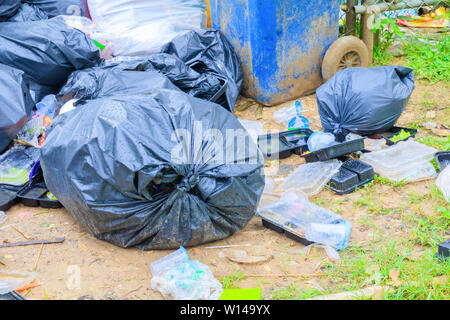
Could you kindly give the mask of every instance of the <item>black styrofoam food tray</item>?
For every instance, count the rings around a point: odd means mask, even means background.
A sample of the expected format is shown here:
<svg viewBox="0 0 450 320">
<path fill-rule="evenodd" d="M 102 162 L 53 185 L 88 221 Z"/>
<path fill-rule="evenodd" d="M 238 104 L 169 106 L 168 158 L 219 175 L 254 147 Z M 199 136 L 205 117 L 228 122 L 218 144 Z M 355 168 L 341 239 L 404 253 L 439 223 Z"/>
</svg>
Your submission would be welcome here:
<svg viewBox="0 0 450 320">
<path fill-rule="evenodd" d="M 15 291 L 13 291 L 5 294 L 1 294 L 0 296 L 0 300 L 6 300 L 10 301 L 19 300 L 25 300 L 25 298 L 17 292 Z"/>
<path fill-rule="evenodd" d="M 343 164 L 338 173 L 334 176 L 332 178 L 328 184 L 328 188 L 334 192 L 340 195 L 347 194 L 352 192 L 366 184 L 370 182 L 374 179 L 374 171 L 372 166 L 359 160 L 348 160 Z"/>
<path fill-rule="evenodd" d="M 262 221 L 263 226 L 279 233 L 284 233 L 286 237 L 301 243 L 307 246 L 313 243 L 299 236 L 284 229 L 278 225 L 271 222 L 266 219 L 263 218 Z"/>
<path fill-rule="evenodd" d="M 60 202 L 56 200 L 48 199 L 45 195 L 50 191 L 46 187 L 30 184 L 32 185 L 27 186 L 20 191 L 17 195 L 25 206 L 32 207 L 53 208 L 51 209 L 61 208 L 62 206 Z"/>
<path fill-rule="evenodd" d="M 443 171 L 450 163 L 450 151 L 447 151 L 443 152 L 437 152 L 434 156 L 436 162 L 440 171 Z"/>
<path fill-rule="evenodd" d="M 411 138 L 414 138 L 418 132 L 418 130 L 410 128 L 400 127 L 392 127 L 389 131 L 390 135 L 382 135 L 382 139 L 383 137 L 386 141 L 386 145 L 391 146 L 401 141 L 405 141 Z M 406 138 L 395 142 L 391 140 L 396 134 L 402 131 L 403 130 L 410 133 L 411 135 Z"/>
<path fill-rule="evenodd" d="M 0 188 L 0 211 L 6 211 L 8 210 L 15 204 L 19 201 L 17 197 L 17 191 L 12 190 L 4 188 Z"/>
<path fill-rule="evenodd" d="M 439 258 L 449 258 L 450 256 L 450 239 L 440 244 L 438 248 L 438 254 L 437 254 Z"/>
<path fill-rule="evenodd" d="M 357 139 L 340 143 L 329 147 L 325 148 L 309 153 L 303 155 L 306 161 L 306 162 L 310 162 L 325 161 L 336 158 L 362 150 L 364 149 L 364 138 L 360 138 L 362 139 Z"/>
<path fill-rule="evenodd" d="M 296 129 L 273 134 L 262 135 L 258 137 L 258 143 L 259 147 L 264 155 L 265 159 L 282 159 L 286 158 L 290 156 L 294 153 L 299 155 L 307 150 L 307 141 L 309 137 L 313 132 L 309 129 Z"/>
</svg>

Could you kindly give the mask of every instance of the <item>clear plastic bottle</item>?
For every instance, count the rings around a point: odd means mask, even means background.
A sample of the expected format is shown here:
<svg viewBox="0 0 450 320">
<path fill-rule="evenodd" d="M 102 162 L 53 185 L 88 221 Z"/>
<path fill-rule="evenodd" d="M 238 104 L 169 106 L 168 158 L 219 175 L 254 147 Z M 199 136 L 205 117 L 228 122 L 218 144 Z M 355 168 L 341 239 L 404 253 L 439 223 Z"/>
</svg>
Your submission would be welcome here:
<svg viewBox="0 0 450 320">
<path fill-rule="evenodd" d="M 36 114 L 40 116 L 44 116 L 52 118 L 54 117 L 57 110 L 58 104 L 55 95 L 46 95 L 40 102 L 36 104 L 37 111 Z"/>
<path fill-rule="evenodd" d="M 303 107 L 300 101 L 296 101 L 295 103 L 296 115 L 290 121 L 288 127 L 289 130 L 304 128 L 308 129 L 309 127 L 309 120 L 305 117 L 301 115 L 303 110 Z"/>
<path fill-rule="evenodd" d="M 331 224 L 311 223 L 307 226 L 306 231 L 306 240 L 312 241 L 316 243 L 328 245 L 333 247 L 338 250 L 342 250 L 348 245 L 350 236 L 351 228 L 351 224 L 347 221 L 337 224 Z"/>
</svg>

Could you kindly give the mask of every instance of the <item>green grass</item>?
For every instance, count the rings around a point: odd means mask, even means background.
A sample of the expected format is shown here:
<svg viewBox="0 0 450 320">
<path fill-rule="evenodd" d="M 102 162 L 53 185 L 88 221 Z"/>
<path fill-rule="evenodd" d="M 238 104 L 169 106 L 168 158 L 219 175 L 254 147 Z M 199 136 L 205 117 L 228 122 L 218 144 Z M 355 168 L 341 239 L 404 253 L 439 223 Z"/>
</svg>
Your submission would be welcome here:
<svg viewBox="0 0 450 320">
<path fill-rule="evenodd" d="M 372 285 L 391 285 L 391 279 L 389 275 L 389 270 L 396 270 L 400 271 L 400 275 L 398 287 L 393 293 L 386 293 L 383 298 L 386 299 L 450 299 L 450 287 L 449 283 L 436 284 L 432 289 L 430 286 L 434 277 L 450 275 L 450 262 L 439 260 L 433 256 L 437 249 L 433 248 L 425 250 L 423 254 L 413 260 L 410 252 L 414 247 L 412 242 L 388 240 L 384 245 L 371 244 L 365 247 L 354 245 L 347 249 L 343 258 L 338 264 L 334 264 L 328 263 L 325 271 L 328 275 L 329 279 L 337 282 L 334 291 L 348 291 L 360 289 Z"/>
<path fill-rule="evenodd" d="M 272 294 L 272 300 L 302 300 L 319 296 L 324 294 L 320 290 L 303 286 L 300 282 L 294 282 L 296 281 L 290 283 L 287 287 L 284 287 L 278 290 L 275 290 Z"/>
<path fill-rule="evenodd" d="M 233 271 L 229 276 L 225 276 L 220 279 L 220 281 L 224 289 L 235 289 L 239 288 L 237 285 L 239 281 L 240 281 L 246 278 L 246 275 L 242 273 L 235 267 L 234 269 L 233 267 Z"/>
<path fill-rule="evenodd" d="M 374 48 L 374 65 L 389 65 L 393 57 L 388 49 L 396 42 L 400 42 L 402 47 L 401 52 L 405 59 L 405 65 L 413 69 L 415 74 L 415 79 L 422 79 L 436 82 L 450 79 L 450 37 L 446 33 L 438 40 L 432 40 L 424 35 L 412 36 L 406 37 L 398 26 L 395 19 L 387 18 L 375 23 L 374 28 L 374 32 L 378 30 L 380 33 L 380 40 Z"/>
</svg>

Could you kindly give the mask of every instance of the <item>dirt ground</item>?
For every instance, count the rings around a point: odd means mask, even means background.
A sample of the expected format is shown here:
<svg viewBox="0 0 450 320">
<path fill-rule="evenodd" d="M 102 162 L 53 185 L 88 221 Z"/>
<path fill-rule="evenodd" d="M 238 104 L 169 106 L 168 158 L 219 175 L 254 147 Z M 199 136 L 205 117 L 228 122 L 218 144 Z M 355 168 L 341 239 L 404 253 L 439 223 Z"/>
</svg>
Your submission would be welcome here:
<svg viewBox="0 0 450 320">
<path fill-rule="evenodd" d="M 161 295 L 150 288 L 150 263 L 166 255 L 172 251 L 143 251 L 136 249 L 123 249 L 96 239 L 85 232 L 65 209 L 47 210 L 40 208 L 30 208 L 19 204 L 7 211 L 8 223 L 20 231 L 10 228 L 0 231 L 0 238 L 3 243 L 25 241 L 23 234 L 33 239 L 46 239 L 65 237 L 65 243 L 44 245 L 40 256 L 41 245 L 9 248 L 0 248 L 0 272 L 6 270 L 33 271 L 37 262 L 38 286 L 21 293 L 28 299 L 162 299 Z M 248 276 L 237 284 L 242 288 L 261 287 L 264 298 L 271 299 L 274 291 L 289 285 L 291 280 L 300 274 L 307 276 L 303 280 L 321 288 L 321 278 L 308 275 L 319 273 L 322 262 L 328 258 L 319 251 L 307 257 L 299 252 L 304 246 L 262 226 L 260 218 L 254 217 L 245 229 L 225 240 L 187 249 L 191 258 L 207 264 L 212 270 L 217 279 L 234 274 L 236 270 Z M 350 241 L 363 245 L 373 240 L 376 228 L 385 230 L 384 236 L 395 237 L 406 237 L 408 232 L 403 223 L 391 214 L 374 217 L 376 227 L 362 223 L 366 212 L 364 208 L 355 208 L 352 202 L 361 197 L 361 190 L 346 196 L 339 196 L 325 189 L 311 199 L 330 204 L 339 202 L 342 217 L 349 220 L 353 227 Z M 427 84 L 419 81 L 407 109 L 397 124 L 407 126 L 418 121 L 426 121 L 449 124 L 449 89 L 447 84 Z M 384 207 L 395 208 L 406 192 L 427 193 L 433 181 L 410 183 L 402 192 L 393 191 L 387 186 L 378 186 L 379 199 Z M 257 104 L 235 115 L 242 119 L 262 121 L 266 131 L 285 129 L 273 121 L 273 112 L 291 103 L 287 103 L 276 107 L 264 108 L 262 114 L 258 115 Z M 261 264 L 253 265 L 234 263 L 227 259 L 226 255 L 234 250 L 245 250 L 249 253 L 269 255 L 271 259 Z M 321 130 L 315 95 L 300 98 L 305 109 L 304 115 L 309 119 L 313 130 Z M 305 161 L 294 155 L 280 162 L 281 174 L 276 164 L 266 164 L 266 174 L 285 176 L 296 166 Z M 205 246 L 249 245 L 241 248 L 209 249 Z M 423 203 L 423 210 L 432 212 L 431 203 Z M 78 270 L 80 282 L 78 288 L 75 280 Z M 241 98 L 237 105 L 242 105 L 247 99 Z M 277 183 L 281 179 L 275 176 Z"/>
</svg>

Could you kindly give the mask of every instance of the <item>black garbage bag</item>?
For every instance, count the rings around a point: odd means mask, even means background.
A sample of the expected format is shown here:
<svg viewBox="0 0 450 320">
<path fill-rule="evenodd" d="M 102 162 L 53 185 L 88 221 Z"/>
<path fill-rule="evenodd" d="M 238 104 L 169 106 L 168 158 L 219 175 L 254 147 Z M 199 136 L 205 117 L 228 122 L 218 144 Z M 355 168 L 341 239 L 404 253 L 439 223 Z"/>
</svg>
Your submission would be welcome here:
<svg viewBox="0 0 450 320">
<path fill-rule="evenodd" d="M 181 60 L 175 56 L 164 54 L 155 54 L 147 56 L 115 62 L 103 62 L 101 67 L 82 70 L 73 73 L 64 87 L 60 91 L 60 95 L 67 95 L 73 92 L 73 97 L 79 99 L 91 99 L 99 97 L 114 95 L 117 91 L 128 94 L 148 93 L 152 79 L 154 73 L 159 73 L 161 78 L 168 79 L 178 88 L 192 96 L 213 102 L 220 100 L 214 98 L 221 95 L 222 83 L 219 76 L 211 74 L 201 74 L 191 68 Z M 128 80 L 120 80 L 120 76 L 126 77 Z M 142 83 L 132 83 L 132 81 L 137 81 Z M 132 92 L 127 89 L 133 88 Z"/>
<path fill-rule="evenodd" d="M 51 18 L 60 15 L 67 15 L 84 16 L 88 17 L 89 13 L 86 0 L 23 0 L 22 2 L 37 6 L 43 11 Z"/>
<path fill-rule="evenodd" d="M 190 67 L 201 74 L 209 73 L 216 74 L 227 78 L 224 101 L 216 101 L 216 103 L 223 105 L 232 112 L 242 87 L 243 77 L 242 69 L 238 58 L 229 42 L 218 30 L 208 30 L 198 30 L 192 31 L 177 37 L 163 47 L 161 52 L 176 56 L 186 63 Z"/>
<path fill-rule="evenodd" d="M 46 142 L 41 150 L 41 164 L 47 186 L 77 221 L 96 237 L 122 247 L 137 247 L 141 249 L 173 249 L 181 246 L 191 246 L 225 238 L 244 227 L 254 215 L 264 187 L 263 157 L 245 130 L 232 114 L 220 106 L 188 95 L 180 91 L 161 89 L 152 94 L 135 96 L 118 96 L 88 101 L 75 109 L 56 118 L 47 134 Z M 232 133 L 238 135 L 236 144 Z"/>
<path fill-rule="evenodd" d="M 4 65 L 0 64 L 0 153 L 4 150 L 28 120 L 35 102 L 32 99 L 28 88 L 23 78 L 23 72 L 17 69 Z"/>
<path fill-rule="evenodd" d="M 100 52 L 93 42 L 81 31 L 67 26 L 62 18 L 58 17 L 53 19 L 18 23 L 0 23 L 0 62 L 24 71 L 26 80 L 34 84 L 33 89 L 38 85 L 53 89 L 53 93 L 57 93 L 66 82 L 68 77 L 73 71 L 96 66 L 100 58 Z"/>
<path fill-rule="evenodd" d="M 20 0 L 1 0 L 0 3 L 0 22 L 2 22 L 6 21 L 11 17 L 15 15 L 19 9 L 21 2 Z"/>
<path fill-rule="evenodd" d="M 26 3 L 22 3 L 19 9 L 15 15 L 8 20 L 8 22 L 18 22 L 35 21 L 44 20 L 48 19 L 48 15 L 36 6 L 31 5 Z"/>
<path fill-rule="evenodd" d="M 350 131 L 361 135 L 371 135 L 384 132 L 394 126 L 407 104 L 410 96 L 415 88 L 413 70 L 405 67 L 397 66 L 385 66 L 370 68 L 349 68 L 339 72 L 316 91 L 319 113 L 324 131 L 333 133 L 341 142 Z"/>
<path fill-rule="evenodd" d="M 177 87 L 172 84 L 168 78 L 155 71 L 144 72 L 134 71 L 123 71 L 119 69 L 111 68 L 102 68 L 96 67 L 73 72 L 69 77 L 68 81 L 61 89 L 58 95 L 63 96 L 66 101 L 72 98 L 82 100 L 95 99 L 103 97 L 119 95 L 130 95 L 151 93 L 161 88 L 167 88 L 178 91 Z"/>
</svg>

